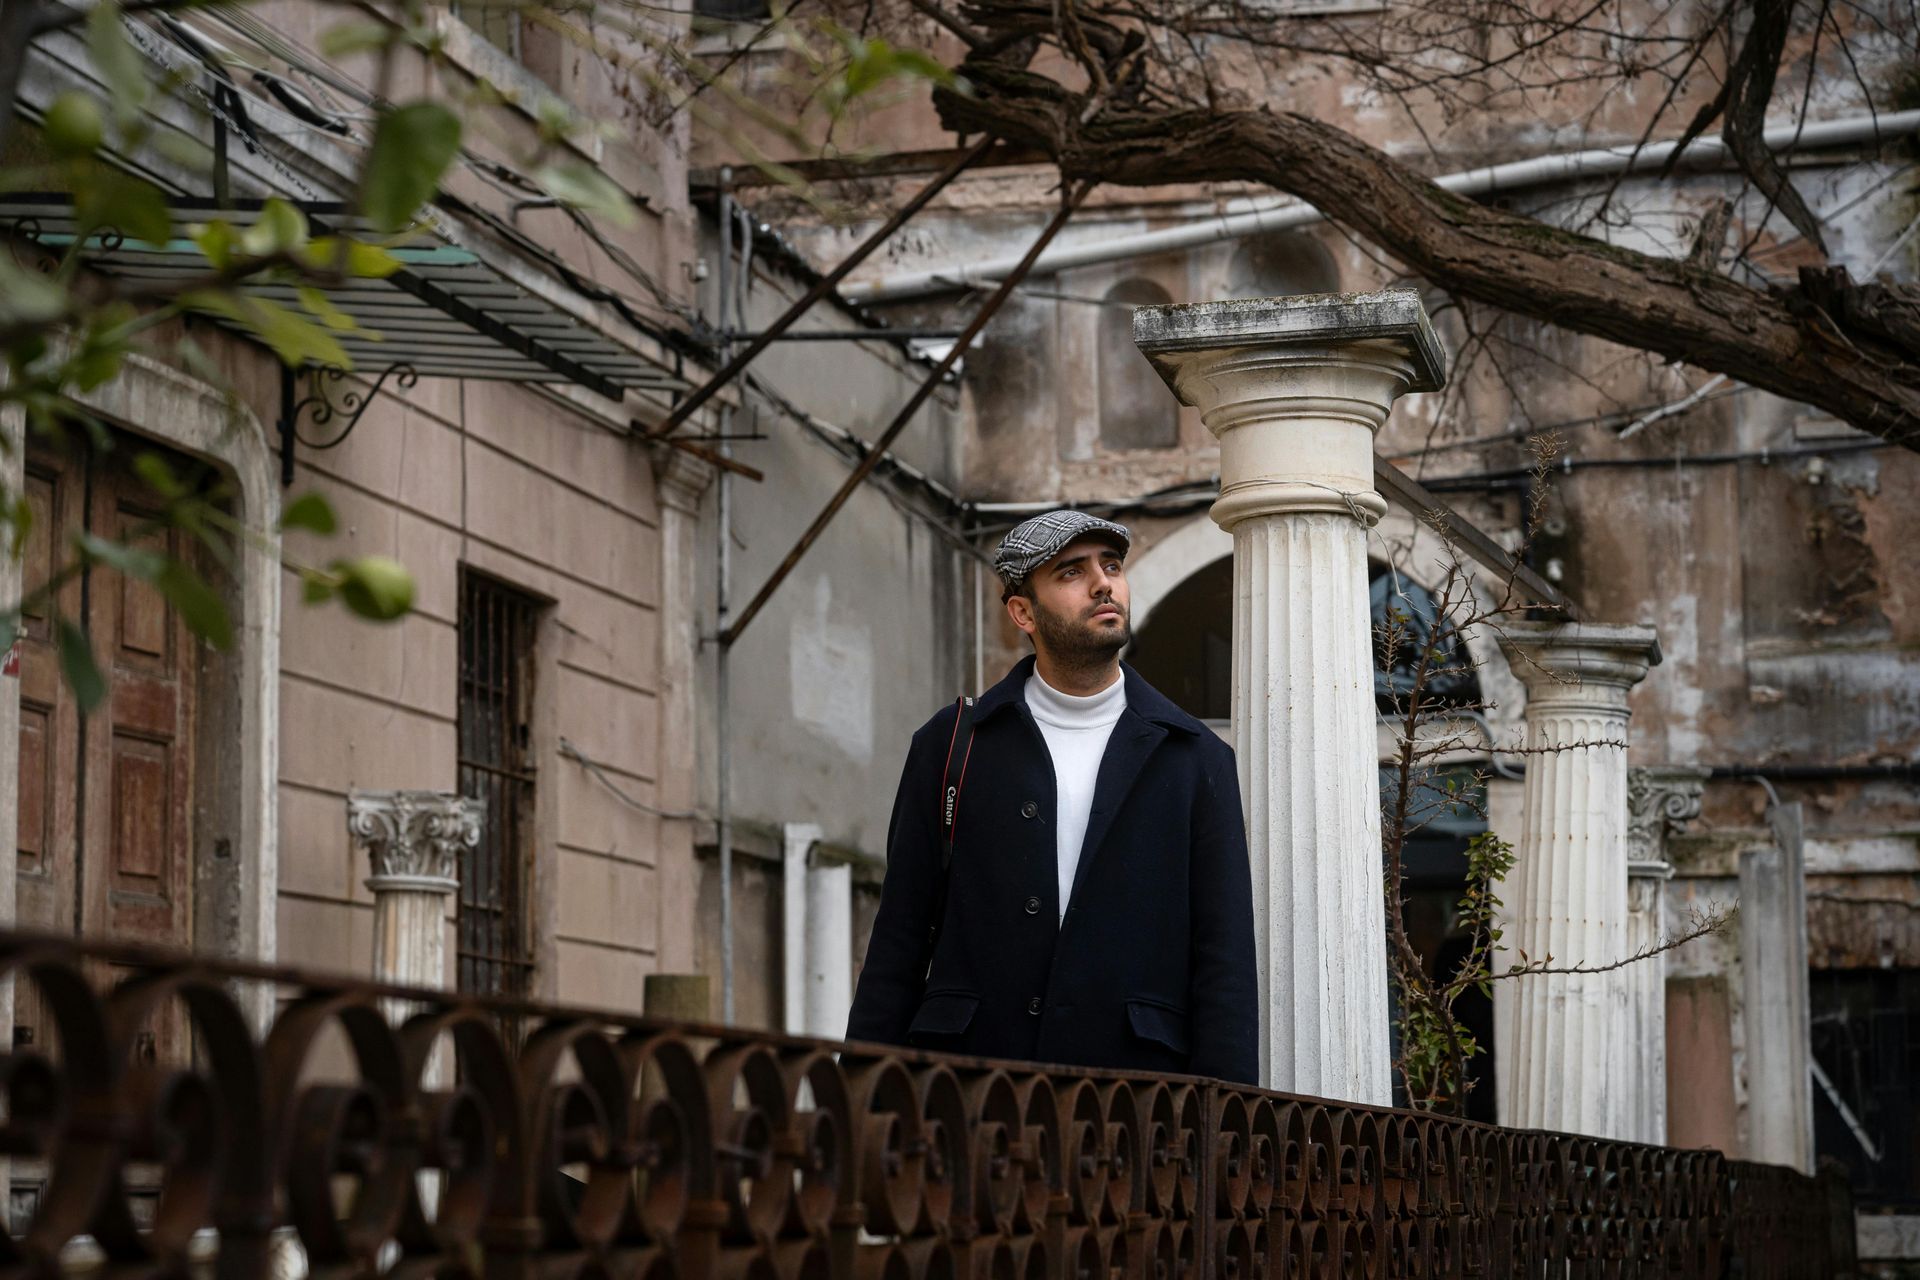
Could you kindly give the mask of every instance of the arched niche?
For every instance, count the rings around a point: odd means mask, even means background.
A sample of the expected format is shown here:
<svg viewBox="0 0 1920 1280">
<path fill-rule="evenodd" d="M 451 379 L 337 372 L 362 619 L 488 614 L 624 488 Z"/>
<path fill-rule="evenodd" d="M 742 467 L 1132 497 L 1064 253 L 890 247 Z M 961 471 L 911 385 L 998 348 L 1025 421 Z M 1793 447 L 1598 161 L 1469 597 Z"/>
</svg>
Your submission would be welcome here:
<svg viewBox="0 0 1920 1280">
<path fill-rule="evenodd" d="M 1133 341 L 1133 310 L 1140 306 L 1165 305 L 1174 301 L 1164 288 L 1150 280 L 1130 277 L 1117 283 L 1105 293 L 1098 321 L 1097 370 L 1100 444 L 1104 449 L 1117 451 L 1173 448 L 1178 443 L 1179 406 L 1162 381 Z"/>
<path fill-rule="evenodd" d="M 1238 244 L 1228 264 L 1224 296 L 1231 299 L 1261 298 L 1339 292 L 1339 269 L 1324 247 L 1313 237 L 1297 232 L 1279 231 L 1247 237 Z"/>
</svg>

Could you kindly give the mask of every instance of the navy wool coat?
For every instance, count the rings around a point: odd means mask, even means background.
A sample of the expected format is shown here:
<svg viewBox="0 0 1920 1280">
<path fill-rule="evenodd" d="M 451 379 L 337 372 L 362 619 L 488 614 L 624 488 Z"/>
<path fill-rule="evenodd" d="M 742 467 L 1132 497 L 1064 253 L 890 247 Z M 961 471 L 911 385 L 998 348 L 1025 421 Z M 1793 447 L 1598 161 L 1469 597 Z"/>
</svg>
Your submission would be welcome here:
<svg viewBox="0 0 1920 1280">
<path fill-rule="evenodd" d="M 977 702 L 973 742 L 958 803 L 954 852 L 943 924 L 929 965 L 927 949 L 940 872 L 940 797 L 957 710 L 949 705 L 914 734 L 893 812 L 882 898 L 854 999 L 847 1038 L 1008 1059 L 1152 1072 L 1183 1072 L 1251 1084 L 1257 1077 L 1257 1005 L 1249 865 L 1232 748 L 1123 665 L 1127 707 L 1114 727 L 1099 768 L 1089 823 L 1064 922 L 1058 908 L 1055 781 L 1048 749 L 1023 695 L 1035 661 L 1030 655 Z"/>
</svg>

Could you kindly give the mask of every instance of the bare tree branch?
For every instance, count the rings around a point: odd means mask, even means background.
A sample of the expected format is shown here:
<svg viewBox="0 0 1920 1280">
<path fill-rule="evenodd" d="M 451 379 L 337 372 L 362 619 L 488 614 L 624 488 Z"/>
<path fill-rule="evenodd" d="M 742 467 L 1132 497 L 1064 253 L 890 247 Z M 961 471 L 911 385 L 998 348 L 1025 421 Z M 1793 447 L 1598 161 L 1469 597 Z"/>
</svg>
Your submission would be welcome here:
<svg viewBox="0 0 1920 1280">
<path fill-rule="evenodd" d="M 1417 171 L 1325 121 L 1288 111 L 1145 105 L 1145 98 L 1109 104 L 1096 121 L 1080 120 L 1089 96 L 1025 67 L 976 54 L 961 67 L 976 92 L 935 96 L 948 127 L 1043 148 L 1069 176 L 1099 175 L 1107 183 L 1142 186 L 1229 181 L 1261 183 L 1308 201 L 1333 220 L 1387 249 L 1425 279 L 1457 296 L 1707 369 L 1812 405 L 1906 448 L 1920 448 L 1920 335 L 1908 332 L 1906 315 L 1920 312 L 1920 292 L 1901 286 L 1858 284 L 1839 274 L 1823 278 L 1819 288 L 1746 285 L 1688 260 L 1638 252 L 1448 193 Z M 1012 22 L 1014 0 L 981 0 L 970 12 L 990 9 Z M 1040 15 L 1019 7 L 1026 32 Z M 1100 27 L 1082 15 L 1089 34 Z"/>
<path fill-rule="evenodd" d="M 1551 955 L 1540 962 L 1528 962 L 1522 952 L 1522 962 L 1508 969 L 1490 975 L 1490 981 L 1539 976 L 1591 975 L 1615 971 L 1676 949 L 1700 938 L 1723 931 L 1738 913 L 1737 908 L 1726 908 L 1716 905 L 1704 911 L 1697 908 L 1691 911 L 1687 927 L 1629 955 L 1609 962 L 1568 966 L 1553 966 Z"/>
</svg>

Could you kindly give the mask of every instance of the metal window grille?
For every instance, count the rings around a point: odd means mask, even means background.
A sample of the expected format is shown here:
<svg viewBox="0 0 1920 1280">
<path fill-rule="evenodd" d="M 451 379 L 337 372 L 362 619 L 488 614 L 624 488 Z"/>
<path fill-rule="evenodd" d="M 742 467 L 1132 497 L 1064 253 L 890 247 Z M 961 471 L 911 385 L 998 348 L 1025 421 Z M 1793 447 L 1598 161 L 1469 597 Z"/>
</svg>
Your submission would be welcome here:
<svg viewBox="0 0 1920 1280">
<path fill-rule="evenodd" d="M 528 994 L 533 961 L 528 905 L 532 858 L 536 771 L 531 746 L 534 640 L 540 602 L 488 578 L 463 571 L 461 583 L 458 761 L 460 791 L 483 804 L 484 822 L 480 843 L 465 852 L 460 874 L 458 917 L 458 985 L 465 992 L 519 996 Z"/>
<path fill-rule="evenodd" d="M 1920 1208 L 1920 1102 L 1913 1084 L 1920 1075 L 1920 968 L 1814 971 L 1810 976 L 1811 1052 L 1827 1078 L 1813 1087 L 1816 1151 L 1846 1164 L 1858 1200 L 1863 1206 L 1909 1214 Z"/>
</svg>

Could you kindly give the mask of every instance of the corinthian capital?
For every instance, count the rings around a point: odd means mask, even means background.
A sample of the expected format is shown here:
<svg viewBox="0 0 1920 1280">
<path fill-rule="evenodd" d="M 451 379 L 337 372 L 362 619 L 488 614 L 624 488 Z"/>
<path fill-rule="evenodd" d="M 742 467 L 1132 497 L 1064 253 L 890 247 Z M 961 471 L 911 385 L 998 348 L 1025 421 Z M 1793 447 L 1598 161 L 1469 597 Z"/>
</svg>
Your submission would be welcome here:
<svg viewBox="0 0 1920 1280">
<path fill-rule="evenodd" d="M 1704 784 L 1711 770 L 1697 767 L 1665 765 L 1630 768 L 1628 772 L 1628 857 L 1633 862 L 1665 862 L 1664 849 L 1666 837 L 1698 817 L 1701 813 Z"/>
<path fill-rule="evenodd" d="M 351 837 L 368 850 L 371 866 L 370 887 L 434 888 L 449 892 L 457 886 L 461 851 L 479 844 L 483 813 L 480 801 L 455 794 L 422 790 L 403 791 L 353 791 L 347 800 L 348 824 Z"/>
</svg>

